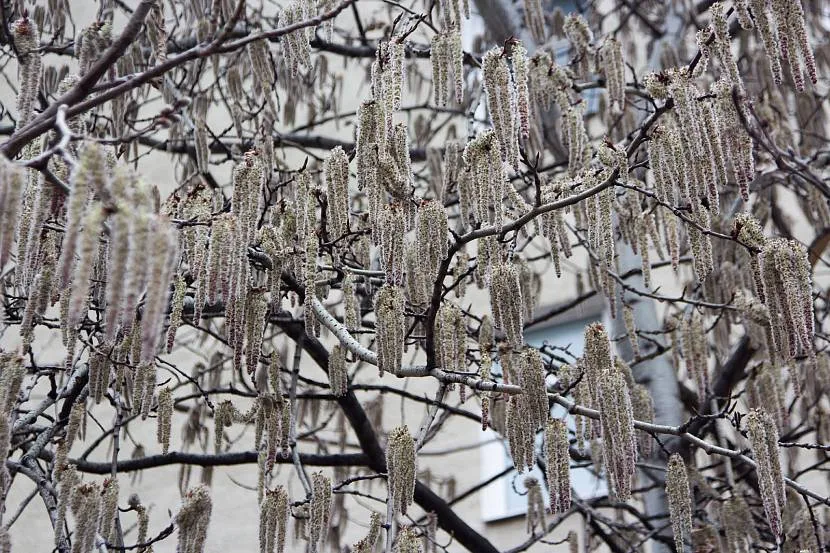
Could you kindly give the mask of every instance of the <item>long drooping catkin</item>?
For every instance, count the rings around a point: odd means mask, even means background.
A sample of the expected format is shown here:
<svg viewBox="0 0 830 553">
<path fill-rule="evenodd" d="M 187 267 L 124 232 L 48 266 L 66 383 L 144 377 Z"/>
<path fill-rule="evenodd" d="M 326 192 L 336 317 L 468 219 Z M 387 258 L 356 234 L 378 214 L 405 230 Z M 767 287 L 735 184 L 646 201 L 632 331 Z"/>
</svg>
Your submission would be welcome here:
<svg viewBox="0 0 830 553">
<path fill-rule="evenodd" d="M 550 419 L 545 429 L 545 464 L 547 477 L 548 489 L 550 496 L 550 508 L 553 513 L 565 513 L 570 509 L 571 501 L 570 464 L 568 429 L 565 421 L 558 419 Z"/>
<path fill-rule="evenodd" d="M 684 540 L 688 540 L 691 536 L 692 526 L 692 510 L 689 484 L 686 472 L 686 466 L 679 454 L 673 454 L 669 460 L 666 481 L 666 493 L 668 498 L 670 515 L 676 550 L 681 552 L 684 547 Z"/>
<path fill-rule="evenodd" d="M 407 426 L 403 425 L 394 429 L 389 435 L 386 457 L 390 501 L 392 502 L 395 512 L 405 515 L 408 507 L 412 504 L 414 495 L 415 479 L 417 471 L 415 445 Z"/>
</svg>

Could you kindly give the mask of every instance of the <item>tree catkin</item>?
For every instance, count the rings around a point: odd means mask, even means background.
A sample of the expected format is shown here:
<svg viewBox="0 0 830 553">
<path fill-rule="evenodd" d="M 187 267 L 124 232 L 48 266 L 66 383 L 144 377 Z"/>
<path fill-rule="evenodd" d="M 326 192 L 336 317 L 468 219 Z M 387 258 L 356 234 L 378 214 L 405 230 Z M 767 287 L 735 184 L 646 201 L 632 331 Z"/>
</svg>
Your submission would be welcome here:
<svg viewBox="0 0 830 553">
<path fill-rule="evenodd" d="M 389 435 L 386 453 L 387 473 L 390 500 L 393 504 L 395 512 L 405 516 L 409 506 L 413 501 L 416 473 L 416 459 L 415 444 L 407 426 L 403 425 L 392 430 Z"/>
<path fill-rule="evenodd" d="M 310 507 L 309 534 L 308 538 L 312 553 L 318 551 L 325 539 L 329 529 L 329 522 L 331 514 L 331 505 L 332 493 L 330 479 L 321 472 L 314 472 L 312 476 L 313 492 Z"/>
<path fill-rule="evenodd" d="M 746 421 L 750 446 L 757 465 L 758 481 L 762 501 L 769 526 L 775 536 L 780 536 L 783 530 L 781 517 L 783 506 L 785 502 L 784 485 L 784 479 L 780 463 L 778 448 L 779 435 L 773 418 L 767 412 L 757 409 L 752 409 L 746 417 Z"/>
<path fill-rule="evenodd" d="M 405 303 L 402 288 L 387 283 L 376 294 L 374 307 L 377 319 L 378 367 L 381 375 L 386 371 L 396 375 L 400 370 L 404 344 L 405 326 L 405 316 L 404 309 Z"/>
<path fill-rule="evenodd" d="M 174 518 L 174 522 L 178 527 L 177 553 L 203 553 L 212 510 L 212 501 L 209 494 L 209 490 L 204 484 L 190 490 L 185 494 L 182 506 Z"/>
<path fill-rule="evenodd" d="M 676 550 L 681 552 L 684 547 L 684 540 L 688 540 L 691 536 L 692 526 L 692 511 L 690 490 L 687 475 L 686 466 L 682 458 L 678 454 L 674 454 L 669 458 L 666 480 L 666 494 L 668 498 L 670 515 Z"/>
<path fill-rule="evenodd" d="M 289 509 L 289 498 L 288 493 L 282 485 L 273 490 L 265 490 L 265 494 L 260 506 L 259 537 L 260 553 L 284 553 L 285 547 Z"/>
<path fill-rule="evenodd" d="M 514 347 L 520 347 L 523 343 L 523 304 L 518 272 L 513 264 L 500 264 L 493 268 L 491 277 L 490 288 L 491 310 L 495 327 L 502 329 L 506 335 L 508 344 Z"/>
<path fill-rule="evenodd" d="M 565 422 L 560 419 L 552 418 L 548 422 L 545 428 L 545 463 L 548 487 L 550 498 L 550 507 L 552 514 L 567 513 L 571 504 L 570 463 L 568 428 Z"/>
</svg>

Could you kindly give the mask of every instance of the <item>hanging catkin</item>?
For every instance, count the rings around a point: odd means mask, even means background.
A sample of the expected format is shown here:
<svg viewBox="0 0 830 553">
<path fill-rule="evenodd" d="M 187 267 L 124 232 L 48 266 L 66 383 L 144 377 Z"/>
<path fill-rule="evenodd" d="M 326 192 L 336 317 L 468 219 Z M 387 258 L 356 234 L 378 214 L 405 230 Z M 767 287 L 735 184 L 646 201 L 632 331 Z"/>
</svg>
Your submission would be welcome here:
<svg viewBox="0 0 830 553">
<path fill-rule="evenodd" d="M 569 512 L 571 502 L 570 463 L 568 428 L 566 424 L 562 419 L 549 419 L 545 429 L 545 463 L 550 501 L 550 508 L 552 513 L 556 514 Z"/>
<path fill-rule="evenodd" d="M 412 504 L 417 470 L 416 465 L 416 455 L 414 441 L 406 425 L 395 428 L 389 435 L 386 454 L 389 494 L 395 512 L 405 516 L 408 507 Z"/>
</svg>

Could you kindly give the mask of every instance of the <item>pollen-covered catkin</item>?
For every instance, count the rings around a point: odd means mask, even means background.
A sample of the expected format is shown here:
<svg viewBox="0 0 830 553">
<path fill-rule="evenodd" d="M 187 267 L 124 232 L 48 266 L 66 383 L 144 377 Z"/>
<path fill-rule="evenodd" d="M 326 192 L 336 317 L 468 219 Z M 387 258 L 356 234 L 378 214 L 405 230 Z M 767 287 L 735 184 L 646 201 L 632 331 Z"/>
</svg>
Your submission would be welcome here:
<svg viewBox="0 0 830 553">
<path fill-rule="evenodd" d="M 549 420 L 545 428 L 545 462 L 548 486 L 550 497 L 550 509 L 553 514 L 565 513 L 570 509 L 571 501 L 569 439 L 567 425 L 563 420 L 554 418 Z"/>
<path fill-rule="evenodd" d="M 17 53 L 20 72 L 20 83 L 17 101 L 17 129 L 22 128 L 32 117 L 35 104 L 40 88 L 42 68 L 41 54 L 39 50 L 39 33 L 38 26 L 34 20 L 25 16 L 11 23 L 12 36 Z"/>
<path fill-rule="evenodd" d="M 499 264 L 492 269 L 490 288 L 491 309 L 495 326 L 505 332 L 508 344 L 515 347 L 520 347 L 523 343 L 523 307 L 522 294 L 517 270 L 514 264 Z"/>
<path fill-rule="evenodd" d="M 602 71 L 605 76 L 609 102 L 611 113 L 615 115 L 622 113 L 625 107 L 625 65 L 622 52 L 622 47 L 619 41 L 612 37 L 606 40 L 600 48 L 598 56 Z"/>
<path fill-rule="evenodd" d="M 774 421 L 768 413 L 758 409 L 752 409 L 746 417 L 746 421 L 750 446 L 757 465 L 758 481 L 761 497 L 769 527 L 775 536 L 780 536 L 782 532 L 782 510 L 785 502 L 784 485 L 784 479 L 780 463 L 778 444 L 779 435 Z"/>
<path fill-rule="evenodd" d="M 289 498 L 288 493 L 282 485 L 273 490 L 266 489 L 260 505 L 259 537 L 260 553 L 284 553 L 287 530 L 287 521 L 289 513 Z"/>
<path fill-rule="evenodd" d="M 377 328 L 376 333 L 378 353 L 378 367 L 381 375 L 385 372 L 396 374 L 400 371 L 405 337 L 405 299 L 401 288 L 387 283 L 377 293 L 375 298 L 374 307 L 377 319 Z"/>
<path fill-rule="evenodd" d="M 209 494 L 209 490 L 204 484 L 190 490 L 185 494 L 182 507 L 173 520 L 178 528 L 177 553 L 203 553 L 212 510 L 212 501 Z"/>
<path fill-rule="evenodd" d="M 348 392 L 348 371 L 345 348 L 338 344 L 332 348 L 329 355 L 328 364 L 328 372 L 331 392 L 337 397 L 342 397 Z"/>
<path fill-rule="evenodd" d="M 416 473 L 417 474 L 415 444 L 407 426 L 403 425 L 394 429 L 389 435 L 386 455 L 389 495 L 395 512 L 405 516 L 408 508 L 413 502 Z"/>
<path fill-rule="evenodd" d="M 332 496 L 331 483 L 328 477 L 321 472 L 316 472 L 312 474 L 312 484 L 313 490 L 310 508 L 309 531 L 308 538 L 312 553 L 319 551 L 328 533 L 331 514 L 331 504 Z"/>
<path fill-rule="evenodd" d="M 517 43 L 512 46 L 512 51 L 511 56 L 513 68 L 513 77 L 516 89 L 516 98 L 519 123 L 519 128 L 522 138 L 528 138 L 530 131 L 530 104 L 528 84 L 528 62 L 527 51 L 521 43 Z"/>
<path fill-rule="evenodd" d="M 484 87 L 486 92 L 488 109 L 498 141 L 501 159 L 518 169 L 518 139 L 517 102 L 515 86 L 512 80 L 509 68 L 501 48 L 494 48 L 485 54 L 482 61 Z"/>
<path fill-rule="evenodd" d="M 422 553 L 421 542 L 415 532 L 411 527 L 403 527 L 397 537 L 397 541 L 394 548 L 393 553 Z"/>
<path fill-rule="evenodd" d="M 507 404 L 505 416 L 506 427 L 505 436 L 508 441 L 512 460 L 515 468 L 520 472 L 534 465 L 535 437 L 535 430 L 531 425 L 530 418 L 524 410 L 526 405 L 520 400 L 520 396 L 513 396 L 507 400 Z"/>
<path fill-rule="evenodd" d="M 603 442 L 603 454 L 613 492 L 617 499 L 624 501 L 630 499 L 632 481 L 636 473 L 637 443 L 633 421 L 633 411 L 627 386 L 624 378 L 619 370 L 611 370 L 604 375 L 599 384 L 598 396 Z"/>
<path fill-rule="evenodd" d="M 684 319 L 681 327 L 682 339 L 682 350 L 685 361 L 688 376 L 695 382 L 699 396 L 703 398 L 707 397 L 709 385 L 708 356 L 708 346 L 703 318 L 697 311 L 693 311 L 688 319 Z"/>
<path fill-rule="evenodd" d="M 406 232 L 405 215 L 403 207 L 399 204 L 387 204 L 382 208 L 378 217 L 378 226 L 381 266 L 385 272 L 387 282 L 399 284 L 403 282 L 404 266 L 404 236 Z"/>
<path fill-rule="evenodd" d="M 446 211 L 441 203 L 437 201 L 424 201 L 419 205 L 416 218 L 415 230 L 416 236 L 416 248 L 418 265 L 417 270 L 424 272 L 430 283 L 437 277 L 439 265 L 447 257 L 448 249 L 448 220 Z"/>
<path fill-rule="evenodd" d="M 71 506 L 72 513 L 76 523 L 76 530 L 73 535 L 72 546 L 72 553 L 86 553 L 93 550 L 100 514 L 101 506 L 100 502 L 101 488 L 96 482 L 77 483 L 72 493 Z"/>
<path fill-rule="evenodd" d="M 81 323 L 86 315 L 86 309 L 89 296 L 90 282 L 98 253 L 99 239 L 104 218 L 103 207 L 99 204 L 95 204 L 85 216 L 83 222 L 83 229 L 79 232 L 78 243 L 79 255 L 71 281 L 71 291 L 68 309 L 68 323 L 70 328 L 75 328 Z"/>
<path fill-rule="evenodd" d="M 807 250 L 804 246 L 794 240 L 778 239 L 770 239 L 764 245 L 760 256 L 765 302 L 769 310 L 773 342 L 778 358 L 786 362 L 800 354 L 815 355 L 813 346 L 814 322 L 811 270 Z"/>
<path fill-rule="evenodd" d="M 165 387 L 158 393 L 157 428 L 157 440 L 162 446 L 162 453 L 167 454 L 169 449 L 171 433 L 171 429 L 173 409 L 173 400 L 171 388 Z"/>
<path fill-rule="evenodd" d="M 171 310 L 167 335 L 166 349 L 169 354 L 174 346 L 176 332 L 183 321 L 182 317 L 184 304 L 185 294 L 187 289 L 187 285 L 184 277 L 180 271 L 175 276 L 173 280 L 173 292 L 171 300 Z"/>
<path fill-rule="evenodd" d="M 466 342 L 467 334 L 463 314 L 459 308 L 451 304 L 446 304 L 441 306 L 435 320 L 434 334 L 435 340 L 435 354 L 437 367 L 447 371 L 456 372 L 464 371 L 466 367 Z"/>
<path fill-rule="evenodd" d="M 157 353 L 158 345 L 161 336 L 160 332 L 168 299 L 168 293 L 172 270 L 177 263 L 178 255 L 178 237 L 167 219 L 162 217 L 158 217 L 153 220 L 154 227 L 152 231 L 152 254 L 148 271 L 148 281 L 141 327 L 141 363 L 151 364 Z"/>
<path fill-rule="evenodd" d="M 326 213 L 330 239 L 336 239 L 344 235 L 348 229 L 349 207 L 349 191 L 348 187 L 349 177 L 348 158 L 342 147 L 338 146 L 332 150 L 324 162 L 323 170 L 326 189 L 327 208 Z"/>
<path fill-rule="evenodd" d="M 20 213 L 20 206 L 25 184 L 25 176 L 23 171 L 3 156 L 0 156 L 0 267 L 4 267 L 10 256 L 15 235 L 15 231 Z"/>
<path fill-rule="evenodd" d="M 103 483 L 103 489 L 101 499 L 99 530 L 102 537 L 108 542 L 112 543 L 115 536 L 116 528 L 116 518 L 118 515 L 118 506 L 119 484 L 117 479 L 113 478 L 106 478 Z"/>
<path fill-rule="evenodd" d="M 549 408 L 545 378 L 545 368 L 539 351 L 535 348 L 527 347 L 522 354 L 519 370 L 519 383 L 522 388 L 521 400 L 524 404 L 523 412 L 528 419 L 528 423 L 533 432 L 545 425 L 549 415 Z"/>
<path fill-rule="evenodd" d="M 676 550 L 681 552 L 684 548 L 684 540 L 688 540 L 691 536 L 692 526 L 692 511 L 690 490 L 685 463 L 678 454 L 673 454 L 669 460 L 666 478 L 666 494 L 668 498 L 670 515 Z"/>
</svg>

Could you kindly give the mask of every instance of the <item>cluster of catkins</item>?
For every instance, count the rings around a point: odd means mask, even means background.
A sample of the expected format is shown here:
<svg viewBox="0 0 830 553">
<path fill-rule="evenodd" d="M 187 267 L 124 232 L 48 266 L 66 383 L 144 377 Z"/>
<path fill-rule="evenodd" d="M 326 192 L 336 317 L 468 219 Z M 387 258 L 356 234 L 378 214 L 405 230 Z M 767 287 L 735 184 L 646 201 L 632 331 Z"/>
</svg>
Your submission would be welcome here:
<svg viewBox="0 0 830 553">
<path fill-rule="evenodd" d="M 259 541 L 260 547 L 260 553 L 284 553 L 286 540 L 290 498 L 286 490 L 282 485 L 273 490 L 266 489 L 260 503 Z"/>
<path fill-rule="evenodd" d="M 746 417 L 746 422 L 750 447 L 757 464 L 758 484 L 765 513 L 771 531 L 776 537 L 782 535 L 782 511 L 786 502 L 784 478 L 780 462 L 778 445 L 779 437 L 778 428 L 772 416 L 764 410 L 752 409 Z"/>
<path fill-rule="evenodd" d="M 174 518 L 175 523 L 178 529 L 177 552 L 186 553 L 202 553 L 206 538 L 212 510 L 212 501 L 207 486 L 201 485 L 186 492 L 184 496 L 182 506 Z"/>
<path fill-rule="evenodd" d="M 416 476 L 416 457 L 415 444 L 407 426 L 403 425 L 396 428 L 389 434 L 386 452 L 387 475 L 389 494 L 389 501 L 393 503 L 394 512 L 405 515 L 409 506 L 413 501 Z"/>
<path fill-rule="evenodd" d="M 804 74 L 805 69 L 811 82 L 815 85 L 818 79 L 815 60 L 808 35 L 804 11 L 800 0 L 789 2 L 780 1 L 768 2 L 762 0 L 738 0 L 735 4 L 739 22 L 744 29 L 757 28 L 770 65 L 770 69 L 776 84 L 782 84 L 782 64 L 788 64 L 793 81 L 798 91 L 803 91 L 805 87 Z M 752 18 L 749 14 L 749 7 L 752 11 Z"/>
<path fill-rule="evenodd" d="M 630 497 L 632 481 L 635 475 L 635 464 L 638 453 L 638 441 L 634 426 L 634 411 L 629 380 L 633 380 L 630 376 L 630 371 L 612 358 L 609 338 L 603 326 L 599 323 L 592 323 L 585 328 L 585 353 L 580 363 L 584 371 L 583 378 L 587 387 L 589 405 L 600 410 L 600 421 L 603 456 L 612 491 L 618 499 L 625 501 Z"/>
<path fill-rule="evenodd" d="M 506 437 L 508 441 L 514 465 L 520 472 L 534 465 L 535 435 L 539 428 L 545 426 L 548 420 L 549 410 L 545 380 L 545 368 L 539 351 L 534 348 L 527 348 L 521 353 L 513 353 L 503 349 L 501 356 L 502 367 L 507 381 L 516 381 L 522 387 L 522 393 L 512 396 L 508 401 L 506 409 Z"/>
<path fill-rule="evenodd" d="M 72 553 L 88 553 L 96 548 L 96 534 L 112 544 L 116 535 L 116 522 L 118 514 L 118 500 L 119 486 L 117 480 L 108 478 L 101 484 L 82 481 L 74 465 L 64 465 L 60 470 L 56 467 L 58 477 L 55 542 L 59 546 L 64 543 L 63 529 L 67 512 L 71 511 L 76 524 L 76 530 L 72 537 Z"/>
<path fill-rule="evenodd" d="M 331 514 L 332 498 L 332 494 L 331 483 L 328 477 L 321 472 L 316 472 L 312 474 L 312 492 L 311 501 L 309 507 L 309 523 L 308 540 L 312 553 L 316 553 L 325 539 L 329 528 L 329 523 Z"/>
</svg>

